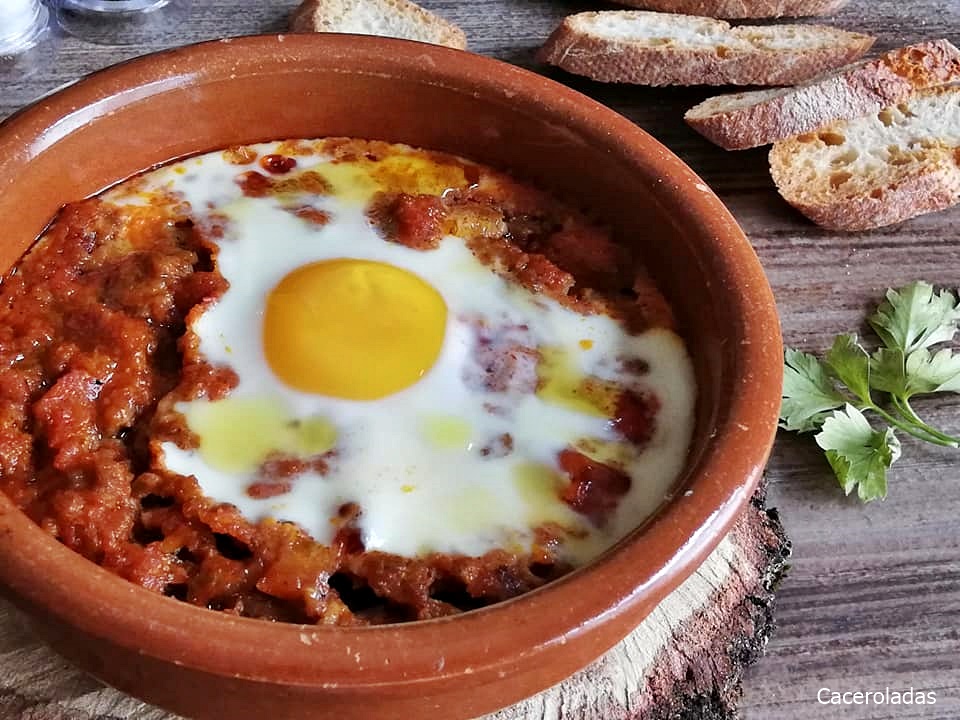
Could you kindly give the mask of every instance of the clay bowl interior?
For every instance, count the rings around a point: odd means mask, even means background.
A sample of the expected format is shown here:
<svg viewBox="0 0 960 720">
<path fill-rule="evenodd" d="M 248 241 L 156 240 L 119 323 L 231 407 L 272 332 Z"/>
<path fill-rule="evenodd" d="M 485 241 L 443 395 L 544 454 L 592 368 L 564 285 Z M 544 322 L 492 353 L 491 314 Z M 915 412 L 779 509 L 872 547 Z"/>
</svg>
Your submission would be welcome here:
<svg viewBox="0 0 960 720">
<path fill-rule="evenodd" d="M 582 667 L 622 638 L 711 551 L 754 490 L 772 442 L 780 396 L 781 346 L 774 301 L 756 257 L 735 221 L 699 178 L 642 130 L 590 99 L 534 74 L 468 53 L 394 40 L 328 35 L 245 38 L 204 44 L 145 58 L 101 72 L 23 111 L 0 127 L 0 212 L 6 231 L 0 243 L 0 269 L 9 269 L 65 202 L 80 199 L 161 162 L 236 144 L 287 138 L 345 135 L 402 142 L 458 154 L 507 170 L 567 198 L 609 222 L 621 241 L 635 244 L 675 310 L 695 363 L 699 386 L 697 431 L 683 488 L 650 522 L 592 565 L 525 597 L 458 617 L 398 626 L 354 629 L 283 625 L 225 616 L 160 597 L 101 570 L 44 534 L 0 495 L 0 581 L 9 596 L 35 618 L 38 630 L 64 655 L 115 687 L 195 718 L 350 718 L 474 717 L 538 692 Z"/>
</svg>

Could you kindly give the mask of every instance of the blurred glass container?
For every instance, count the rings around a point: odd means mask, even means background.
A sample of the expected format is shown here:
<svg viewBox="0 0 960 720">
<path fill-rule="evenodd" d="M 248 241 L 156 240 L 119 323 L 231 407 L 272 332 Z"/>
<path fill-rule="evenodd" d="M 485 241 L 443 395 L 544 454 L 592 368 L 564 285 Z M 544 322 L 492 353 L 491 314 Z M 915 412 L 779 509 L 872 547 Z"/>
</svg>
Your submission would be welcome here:
<svg viewBox="0 0 960 720">
<path fill-rule="evenodd" d="M 48 9 L 38 0 L 0 0 L 0 88 L 5 94 L 5 100 L 14 99 L 19 104 L 24 104 L 51 87 L 56 82 L 48 77 L 55 61 L 55 38 L 50 30 Z"/>
<path fill-rule="evenodd" d="M 38 44 L 48 29 L 48 10 L 37 0 L 0 0 L 0 57 L 9 58 L 19 55 Z"/>
<path fill-rule="evenodd" d="M 90 42 L 107 45 L 153 45 L 169 37 L 189 14 L 191 0 L 52 0 L 59 25 L 66 33 Z"/>
</svg>

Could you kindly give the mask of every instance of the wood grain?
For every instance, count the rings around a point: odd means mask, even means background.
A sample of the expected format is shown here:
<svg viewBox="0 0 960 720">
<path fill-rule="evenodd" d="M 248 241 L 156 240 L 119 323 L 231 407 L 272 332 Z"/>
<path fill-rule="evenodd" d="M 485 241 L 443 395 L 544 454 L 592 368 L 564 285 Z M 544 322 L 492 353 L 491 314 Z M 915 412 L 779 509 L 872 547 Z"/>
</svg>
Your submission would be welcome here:
<svg viewBox="0 0 960 720">
<path fill-rule="evenodd" d="M 779 507 L 796 548 L 791 572 L 779 596 L 779 628 L 764 660 L 748 675 L 743 710 L 747 720 L 814 720 L 840 718 L 855 720 L 956 720 L 960 714 L 960 454 L 905 441 L 904 456 L 893 471 L 889 500 L 864 506 L 843 497 L 810 439 L 780 436 L 769 467 L 771 503 Z M 650 89 L 602 85 L 541 68 L 534 68 L 618 110 L 657 137 L 695 169 L 730 207 L 752 240 L 777 296 L 786 343 L 812 350 L 822 350 L 836 333 L 858 328 L 885 288 L 923 278 L 955 288 L 960 280 L 960 207 L 882 230 L 852 235 L 832 234 L 811 225 L 782 202 L 770 182 L 764 149 L 730 154 L 708 144 L 680 121 L 685 110 L 712 94 L 710 89 Z M 279 30 L 294 2 L 262 0 L 197 0 L 192 21 L 165 41 L 143 48 L 100 48 L 68 39 L 60 42 L 55 65 L 26 77 L 4 78 L 0 97 L 0 117 L 54 87 L 98 67 L 159 47 L 232 34 Z M 533 68 L 533 52 L 564 14 L 607 5 L 569 0 L 421 0 L 425 6 L 462 25 L 472 50 Z M 829 22 L 846 29 L 876 33 L 878 51 L 924 39 L 944 37 L 960 44 L 960 0 L 855 0 Z M 837 708 L 815 702 L 821 687 L 842 690 L 906 689 L 911 686 L 938 692 L 935 706 L 853 706 Z M 917 409 L 941 426 L 960 433 L 960 401 L 951 397 L 922 403 Z"/>
</svg>

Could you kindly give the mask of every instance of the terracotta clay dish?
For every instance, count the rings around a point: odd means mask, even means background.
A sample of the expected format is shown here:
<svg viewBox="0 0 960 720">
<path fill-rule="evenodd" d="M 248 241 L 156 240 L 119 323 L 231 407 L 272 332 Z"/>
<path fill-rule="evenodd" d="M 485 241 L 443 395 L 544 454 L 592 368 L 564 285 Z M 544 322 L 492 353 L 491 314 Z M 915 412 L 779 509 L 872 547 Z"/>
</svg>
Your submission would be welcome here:
<svg viewBox="0 0 960 720">
<path fill-rule="evenodd" d="M 772 443 L 779 411 L 782 350 L 774 300 L 754 251 L 733 218 L 707 186 L 675 156 L 630 122 L 588 98 L 535 74 L 468 53 L 397 40 L 367 37 L 323 35 L 253 37 L 208 43 L 149 56 L 98 73 L 16 114 L 0 126 L 0 217 L 6 218 L 0 265 L 6 273 L 63 207 L 168 161 L 242 145 L 294 138 L 352 137 L 403 143 L 470 159 L 529 182 L 603 222 L 627 253 L 638 257 L 669 305 L 692 361 L 697 389 L 695 426 L 686 468 L 668 499 L 648 521 L 594 561 L 535 590 L 479 610 L 411 622 L 367 626 L 270 622 L 192 606 L 122 579 L 68 549 L 0 494 L 0 589 L 35 619 L 38 632 L 66 657 L 113 687 L 190 717 L 217 719 L 248 717 L 390 720 L 432 716 L 455 720 L 494 711 L 550 686 L 589 663 L 624 637 L 709 554 L 753 495 Z"/>
</svg>

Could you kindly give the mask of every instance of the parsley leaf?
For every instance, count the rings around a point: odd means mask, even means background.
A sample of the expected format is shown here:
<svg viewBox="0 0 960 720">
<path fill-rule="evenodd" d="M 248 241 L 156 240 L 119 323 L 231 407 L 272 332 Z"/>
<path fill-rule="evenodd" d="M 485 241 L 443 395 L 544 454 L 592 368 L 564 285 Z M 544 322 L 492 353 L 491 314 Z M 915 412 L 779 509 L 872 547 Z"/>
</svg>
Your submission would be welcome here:
<svg viewBox="0 0 960 720">
<path fill-rule="evenodd" d="M 932 355 L 928 349 L 917 350 L 908 356 L 906 362 L 906 373 L 909 379 L 908 384 L 908 391 L 904 394 L 908 398 L 916 394 L 922 394 L 940 392 L 960 392 L 960 356 L 945 348 Z"/>
<path fill-rule="evenodd" d="M 960 392 L 960 356 L 947 349 L 942 349 L 934 354 L 924 347 L 915 351 L 905 358 L 902 351 L 880 348 L 871 359 L 871 384 L 874 388 L 906 400 L 918 394 L 926 394 L 940 392 Z"/>
<path fill-rule="evenodd" d="M 834 376 L 843 383 L 863 402 L 870 403 L 870 371 L 869 354 L 859 345 L 856 334 L 847 334 L 836 337 L 833 345 L 826 355 L 825 361 Z"/>
<path fill-rule="evenodd" d="M 903 351 L 898 349 L 880 348 L 873 355 L 870 360 L 870 384 L 875 389 L 895 395 L 906 395 L 908 383 L 906 368 L 906 361 Z"/>
<path fill-rule="evenodd" d="M 919 280 L 897 290 L 888 289 L 885 298 L 869 321 L 885 345 L 870 355 L 854 334 L 838 335 L 821 363 L 814 355 L 786 349 L 780 427 L 800 432 L 821 429 L 815 437 L 847 495 L 857 488 L 860 499 L 867 501 L 887 496 L 886 472 L 900 455 L 900 443 L 894 433 L 894 428 L 919 440 L 943 447 L 960 448 L 960 437 L 950 435 L 925 422 L 910 405 L 913 396 L 942 392 L 960 392 L 960 355 L 947 348 L 933 349 L 936 345 L 953 340 L 960 324 L 960 304 L 954 294 L 945 290 L 936 292 L 931 284 Z M 869 411 L 887 424 L 881 429 L 873 429 L 863 412 Z"/>
<path fill-rule="evenodd" d="M 878 308 L 877 312 L 868 321 L 888 348 L 901 350 L 906 356 L 916 350 L 951 340 L 955 335 L 960 317 L 960 308 L 953 294 L 945 290 L 935 293 L 932 285 L 918 280 L 898 290 L 889 289 L 886 294 L 886 299 Z"/>
<path fill-rule="evenodd" d="M 824 420 L 822 429 L 815 437 L 817 444 L 826 451 L 827 458 L 841 486 L 848 495 L 856 488 L 860 499 L 866 502 L 885 498 L 887 493 L 886 472 L 901 455 L 901 445 L 890 427 L 882 431 L 873 429 L 862 412 L 848 403 L 844 409 L 837 410 Z"/>
<path fill-rule="evenodd" d="M 830 410 L 841 407 L 845 401 L 828 376 L 826 370 L 815 356 L 797 350 L 787 349 L 785 353 L 785 364 L 781 411 L 781 427 L 787 430 L 805 432 L 817 429 Z"/>
</svg>

